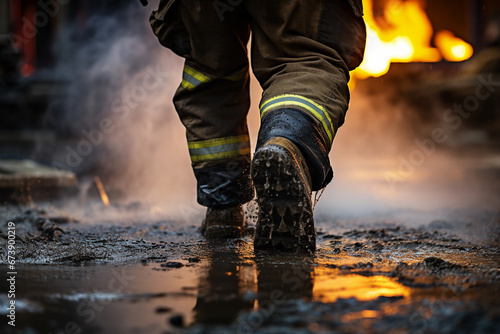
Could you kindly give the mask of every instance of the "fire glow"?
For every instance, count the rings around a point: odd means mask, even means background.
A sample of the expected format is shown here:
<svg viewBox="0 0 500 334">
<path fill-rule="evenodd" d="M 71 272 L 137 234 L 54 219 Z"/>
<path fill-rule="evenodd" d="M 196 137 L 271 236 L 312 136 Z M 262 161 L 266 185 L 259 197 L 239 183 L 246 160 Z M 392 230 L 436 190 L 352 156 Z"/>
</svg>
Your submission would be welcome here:
<svg viewBox="0 0 500 334">
<path fill-rule="evenodd" d="M 96 177 L 95 175 L 94 180 L 104 206 L 108 207 L 110 204 L 109 198 L 105 190 L 101 180 L 97 175 Z"/>
<path fill-rule="evenodd" d="M 443 59 L 450 61 L 464 61 L 471 57 L 473 52 L 472 46 L 454 35 L 448 31 L 440 31 L 434 36 L 434 41 L 437 48 L 430 46 L 434 34 L 433 29 L 424 9 L 425 2 L 416 0 L 389 0 L 380 19 L 376 19 L 373 12 L 373 0 L 363 0 L 367 33 L 367 41 L 364 59 L 360 66 L 352 72 L 353 78 L 362 79 L 370 77 L 380 77 L 388 72 L 392 62 L 437 62 Z"/>
</svg>

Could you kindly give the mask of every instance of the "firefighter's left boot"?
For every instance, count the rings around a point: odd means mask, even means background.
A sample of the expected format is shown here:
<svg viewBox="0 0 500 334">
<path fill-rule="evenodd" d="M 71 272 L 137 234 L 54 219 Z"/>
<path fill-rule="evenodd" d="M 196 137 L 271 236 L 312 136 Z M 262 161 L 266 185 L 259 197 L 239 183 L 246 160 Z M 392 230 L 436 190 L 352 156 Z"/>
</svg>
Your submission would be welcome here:
<svg viewBox="0 0 500 334">
<path fill-rule="evenodd" d="M 217 239 L 240 238 L 243 236 L 246 226 L 246 222 L 241 204 L 233 207 L 220 209 L 212 208 L 207 208 L 206 216 L 201 227 L 201 232 L 204 237 L 208 239 Z"/>
</svg>

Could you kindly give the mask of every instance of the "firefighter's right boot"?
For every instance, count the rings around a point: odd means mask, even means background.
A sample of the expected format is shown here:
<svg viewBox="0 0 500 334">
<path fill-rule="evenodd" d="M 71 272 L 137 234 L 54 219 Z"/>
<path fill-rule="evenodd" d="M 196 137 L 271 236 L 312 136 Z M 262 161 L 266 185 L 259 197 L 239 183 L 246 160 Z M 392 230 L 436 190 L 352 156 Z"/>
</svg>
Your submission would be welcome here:
<svg viewBox="0 0 500 334">
<path fill-rule="evenodd" d="M 254 249 L 281 249 L 291 251 L 305 251 L 310 253 L 314 252 L 316 236 L 314 225 L 311 195 L 311 178 L 307 164 L 301 152 L 293 142 L 283 137 L 276 137 L 269 140 L 256 151 L 251 167 L 251 173 L 257 196 L 257 202 L 259 206 L 259 211 L 254 242 Z"/>
</svg>

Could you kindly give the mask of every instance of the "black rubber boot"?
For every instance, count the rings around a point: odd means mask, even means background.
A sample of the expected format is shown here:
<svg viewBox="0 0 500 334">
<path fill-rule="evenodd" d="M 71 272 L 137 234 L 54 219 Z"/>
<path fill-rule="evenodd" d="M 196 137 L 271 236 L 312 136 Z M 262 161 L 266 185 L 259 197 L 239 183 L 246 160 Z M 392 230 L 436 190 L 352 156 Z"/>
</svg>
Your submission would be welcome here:
<svg viewBox="0 0 500 334">
<path fill-rule="evenodd" d="M 251 174 L 257 195 L 257 202 L 259 206 L 259 212 L 254 243 L 254 249 L 267 249 L 265 248 L 314 252 L 316 236 L 314 225 L 311 195 L 311 177 L 305 160 L 297 146 L 286 138 L 276 137 L 268 141 L 258 149 L 254 156 L 251 168 Z"/>
</svg>

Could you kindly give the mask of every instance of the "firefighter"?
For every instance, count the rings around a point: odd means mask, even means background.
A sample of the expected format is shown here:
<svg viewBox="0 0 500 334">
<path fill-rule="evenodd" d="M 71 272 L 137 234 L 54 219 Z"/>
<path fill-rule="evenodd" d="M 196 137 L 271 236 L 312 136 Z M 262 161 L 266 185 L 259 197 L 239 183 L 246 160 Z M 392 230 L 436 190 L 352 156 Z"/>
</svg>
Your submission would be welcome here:
<svg viewBox="0 0 500 334">
<path fill-rule="evenodd" d="M 242 205 L 253 198 L 255 188 L 259 210 L 254 243 L 256 249 L 268 248 L 303 249 L 311 251 L 315 250 L 315 235 L 311 194 L 323 188 L 332 180 L 333 174 L 328 155 L 337 130 L 343 123 L 349 100 L 348 80 L 350 71 L 359 65 L 363 56 L 366 36 L 361 0 L 161 0 L 158 9 L 151 14 L 150 23 L 161 44 L 185 59 L 182 81 L 174 97 L 175 107 L 185 128 L 192 165 L 197 182 L 197 201 L 208 209 L 202 225 L 202 232 L 206 238 L 221 238 L 241 237 L 246 227 Z M 250 156 L 250 145 L 246 118 L 250 104 L 249 91 L 249 66 L 247 48 L 251 32 L 251 66 L 263 90 L 260 106 L 261 123 L 253 161 Z"/>
</svg>

